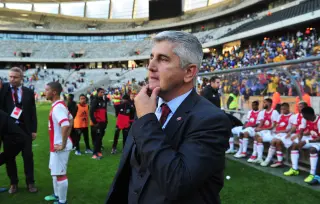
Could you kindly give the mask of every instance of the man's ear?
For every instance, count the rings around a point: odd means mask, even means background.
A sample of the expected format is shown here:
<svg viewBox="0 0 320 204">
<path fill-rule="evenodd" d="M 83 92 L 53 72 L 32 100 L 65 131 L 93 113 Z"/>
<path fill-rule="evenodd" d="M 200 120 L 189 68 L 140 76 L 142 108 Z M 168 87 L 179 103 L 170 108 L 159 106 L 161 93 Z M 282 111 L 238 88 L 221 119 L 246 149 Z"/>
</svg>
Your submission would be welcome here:
<svg viewBox="0 0 320 204">
<path fill-rule="evenodd" d="M 193 64 L 188 65 L 185 69 L 184 67 L 185 71 L 184 82 L 187 83 L 191 82 L 196 76 L 198 72 L 198 68 L 197 65 Z"/>
</svg>

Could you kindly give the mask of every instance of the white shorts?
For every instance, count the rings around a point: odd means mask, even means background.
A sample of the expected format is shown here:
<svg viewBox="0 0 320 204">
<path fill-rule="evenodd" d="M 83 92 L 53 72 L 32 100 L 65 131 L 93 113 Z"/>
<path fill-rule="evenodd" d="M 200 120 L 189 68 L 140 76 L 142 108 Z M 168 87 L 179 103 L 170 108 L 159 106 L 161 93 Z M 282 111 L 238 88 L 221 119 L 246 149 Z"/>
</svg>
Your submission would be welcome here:
<svg viewBox="0 0 320 204">
<path fill-rule="evenodd" d="M 248 133 L 250 137 L 254 137 L 256 133 L 255 134 L 255 129 L 252 127 L 248 127 L 244 129 L 240 132 L 243 133 L 247 132 Z"/>
<path fill-rule="evenodd" d="M 277 139 L 281 140 L 284 145 L 284 147 L 288 149 L 293 143 L 291 139 L 291 137 L 287 138 L 286 139 L 287 133 L 277 133 L 279 134 L 274 134 L 274 138 Z"/>
<path fill-rule="evenodd" d="M 233 136 L 238 136 L 239 137 L 242 130 L 242 126 L 240 126 L 232 128 L 232 132 Z"/>
<path fill-rule="evenodd" d="M 273 138 L 273 136 L 270 130 L 263 130 L 259 132 L 257 132 L 258 137 L 259 136 L 262 137 L 263 142 L 271 142 Z"/>
<path fill-rule="evenodd" d="M 67 171 L 67 167 L 70 153 L 70 151 L 63 151 L 59 152 L 50 152 L 50 155 L 49 168 L 51 171 L 51 175 L 53 176 L 66 175 Z"/>
<path fill-rule="evenodd" d="M 310 149 L 311 147 L 315 147 L 314 148 L 318 150 L 316 151 L 320 151 L 320 143 L 310 143 L 306 144 L 301 148 L 306 149 Z M 311 137 L 312 136 L 303 136 L 301 140 L 301 141 L 312 140 Z M 298 139 L 297 137 L 294 141 L 294 142 L 298 144 Z"/>
</svg>

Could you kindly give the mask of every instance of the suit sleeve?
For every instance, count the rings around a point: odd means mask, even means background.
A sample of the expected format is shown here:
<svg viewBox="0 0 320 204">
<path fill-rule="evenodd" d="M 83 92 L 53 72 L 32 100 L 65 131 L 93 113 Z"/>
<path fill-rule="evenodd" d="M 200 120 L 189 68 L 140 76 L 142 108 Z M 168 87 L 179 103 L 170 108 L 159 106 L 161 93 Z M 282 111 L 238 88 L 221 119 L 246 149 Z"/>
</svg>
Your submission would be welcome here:
<svg viewBox="0 0 320 204">
<path fill-rule="evenodd" d="M 225 152 L 228 142 L 228 137 L 231 133 L 231 126 L 230 121 L 224 113 L 217 113 L 213 115 L 209 115 L 206 113 L 197 113 L 196 119 L 192 122 L 193 124 L 188 131 L 188 134 L 183 136 L 184 140 L 178 149 L 173 149 L 171 145 L 163 139 L 166 136 L 159 123 L 155 114 L 151 113 L 142 117 L 135 122 L 132 127 L 133 135 L 139 135 L 138 137 L 134 137 L 135 141 L 141 161 L 141 165 L 146 165 L 150 173 L 157 183 L 160 189 L 166 196 L 169 200 L 176 200 L 179 198 L 195 191 L 210 177 L 215 174 L 218 175 L 223 172 L 225 159 Z"/>
<path fill-rule="evenodd" d="M 31 100 L 32 100 L 31 105 L 32 103 L 31 111 L 32 123 L 31 132 L 33 133 L 37 133 L 37 118 L 36 107 L 35 100 L 32 90 L 31 92 L 31 97 L 32 95 Z"/>
<path fill-rule="evenodd" d="M 90 114 L 90 118 L 93 124 L 97 124 L 96 117 L 95 119 L 94 113 L 96 109 L 97 105 L 97 100 L 95 99 L 93 99 L 90 105 L 91 105 L 89 113 Z"/>
<path fill-rule="evenodd" d="M 11 144 L 15 144 L 19 143 L 24 142 L 26 137 L 27 137 L 24 132 L 20 129 L 20 127 L 15 124 L 14 120 L 13 120 L 4 112 L 0 110 L 0 136 L 3 143 Z"/>
</svg>

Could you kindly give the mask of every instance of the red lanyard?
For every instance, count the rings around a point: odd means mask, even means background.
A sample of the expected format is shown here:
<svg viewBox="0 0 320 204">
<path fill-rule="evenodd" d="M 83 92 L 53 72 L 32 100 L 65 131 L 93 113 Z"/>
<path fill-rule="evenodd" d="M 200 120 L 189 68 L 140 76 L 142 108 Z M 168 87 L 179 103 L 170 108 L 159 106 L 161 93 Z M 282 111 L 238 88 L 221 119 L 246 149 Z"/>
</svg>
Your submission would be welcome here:
<svg viewBox="0 0 320 204">
<path fill-rule="evenodd" d="M 12 99 L 14 103 L 15 105 L 16 103 L 16 101 L 14 96 L 14 92 L 18 90 L 19 89 L 15 90 L 12 88 L 13 92 L 11 90 L 12 94 Z M 23 90 L 22 92 L 22 88 L 23 87 L 19 88 L 21 95 L 21 99 L 22 101 Z M 19 97 L 17 92 L 18 99 L 19 101 Z"/>
</svg>

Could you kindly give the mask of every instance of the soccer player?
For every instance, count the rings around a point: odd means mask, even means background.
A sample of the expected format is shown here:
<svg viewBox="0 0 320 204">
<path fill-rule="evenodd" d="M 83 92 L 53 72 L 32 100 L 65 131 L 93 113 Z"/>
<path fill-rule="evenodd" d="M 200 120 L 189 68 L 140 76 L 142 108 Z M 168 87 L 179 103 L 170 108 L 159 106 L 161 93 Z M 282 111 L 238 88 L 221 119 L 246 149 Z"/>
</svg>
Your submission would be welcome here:
<svg viewBox="0 0 320 204">
<path fill-rule="evenodd" d="M 304 107 L 301 112 L 303 117 L 306 121 L 306 125 L 301 127 L 300 133 L 295 137 L 291 139 L 295 142 L 292 146 L 291 154 L 292 168 L 288 171 L 283 173 L 286 176 L 292 176 L 299 175 L 298 165 L 299 155 L 299 150 L 304 149 L 309 149 L 310 155 L 310 175 L 304 180 L 306 183 L 313 184 L 320 182 L 320 177 L 316 175 L 316 171 L 318 159 L 318 154 L 320 150 L 320 116 L 316 115 L 312 107 Z"/>
<path fill-rule="evenodd" d="M 79 97 L 79 104 L 77 104 L 75 112 L 76 112 L 74 120 L 74 130 L 76 134 L 75 141 L 73 141 L 76 149 L 75 154 L 77 155 L 81 155 L 79 142 L 80 142 L 81 135 L 83 134 L 86 147 L 85 153 L 87 154 L 91 154 L 93 153 L 90 147 L 89 140 L 88 126 L 89 118 L 89 107 L 87 103 L 87 97 L 83 94 L 82 93 Z"/>
<path fill-rule="evenodd" d="M 117 120 L 116 122 L 116 126 L 113 143 L 112 150 L 111 154 L 115 154 L 117 151 L 117 146 L 120 132 L 122 129 L 123 139 L 123 147 L 124 147 L 128 134 L 130 127 L 130 117 L 134 111 L 134 109 L 133 105 L 129 103 L 130 98 L 126 93 L 122 98 L 122 102 L 117 106 L 116 113 Z"/>
<path fill-rule="evenodd" d="M 296 116 L 291 113 L 290 112 L 290 108 L 288 103 L 282 103 L 281 106 L 281 113 L 278 118 L 276 122 L 276 127 L 274 131 L 273 136 L 274 137 L 271 142 L 271 144 L 269 148 L 267 157 L 265 161 L 261 163 L 261 166 L 268 166 L 272 159 L 276 151 L 277 157 L 277 162 L 276 162 L 270 166 L 274 168 L 282 166 L 283 157 L 282 148 L 283 145 L 288 149 L 292 144 L 291 138 L 287 138 L 287 134 L 291 129 L 292 126 L 295 122 L 295 117 Z"/>
<path fill-rule="evenodd" d="M 104 89 L 98 87 L 97 92 L 97 96 L 92 100 L 90 110 L 90 117 L 92 124 L 91 129 L 92 127 L 92 133 L 93 133 L 92 137 L 94 141 L 94 147 L 93 156 L 92 158 L 97 160 L 101 159 L 102 155 L 101 149 L 102 147 L 102 140 L 105 133 L 105 130 L 107 126 L 108 121 L 107 112 L 107 104 L 104 98 L 103 98 L 105 91 Z"/>
<path fill-rule="evenodd" d="M 277 120 L 279 116 L 279 113 L 275 110 L 271 108 L 272 104 L 272 99 L 268 98 L 265 98 L 263 102 L 263 106 L 264 110 L 260 111 L 260 112 L 257 119 L 259 124 L 255 129 L 256 134 L 255 137 L 257 153 L 258 157 L 255 159 L 250 158 L 247 162 L 256 163 L 261 163 L 263 162 L 262 158 L 264 149 L 263 142 L 270 142 L 273 138 L 271 131 L 275 126 Z"/>
<path fill-rule="evenodd" d="M 51 82 L 46 85 L 45 91 L 47 100 L 52 101 L 52 105 L 49 116 L 49 123 L 50 145 L 50 157 L 49 168 L 50 168 L 53 181 L 53 186 L 54 194 L 45 197 L 45 201 L 55 201 L 54 204 L 66 204 L 67 202 L 68 181 L 67 174 L 67 166 L 69 158 L 70 151 L 72 150 L 72 142 L 70 138 L 70 134 L 73 126 L 73 119 L 71 114 L 68 110 L 64 102 L 60 99 L 60 95 L 62 91 L 62 87 L 60 83 L 56 82 Z"/>
<path fill-rule="evenodd" d="M 248 112 L 246 121 L 244 125 L 243 126 L 235 127 L 232 130 L 232 134 L 238 136 L 239 136 L 239 148 L 238 152 L 234 155 L 237 158 L 241 158 L 246 157 L 248 144 L 249 140 L 249 136 L 254 138 L 255 134 L 254 129 L 256 127 L 257 123 L 257 119 L 259 112 L 259 102 L 257 101 L 253 101 L 252 104 L 252 108 L 253 109 Z M 234 145 L 233 143 L 234 139 L 232 136 L 229 141 L 230 147 L 230 149 L 225 153 L 234 152 L 234 148 L 233 150 Z"/>
</svg>

